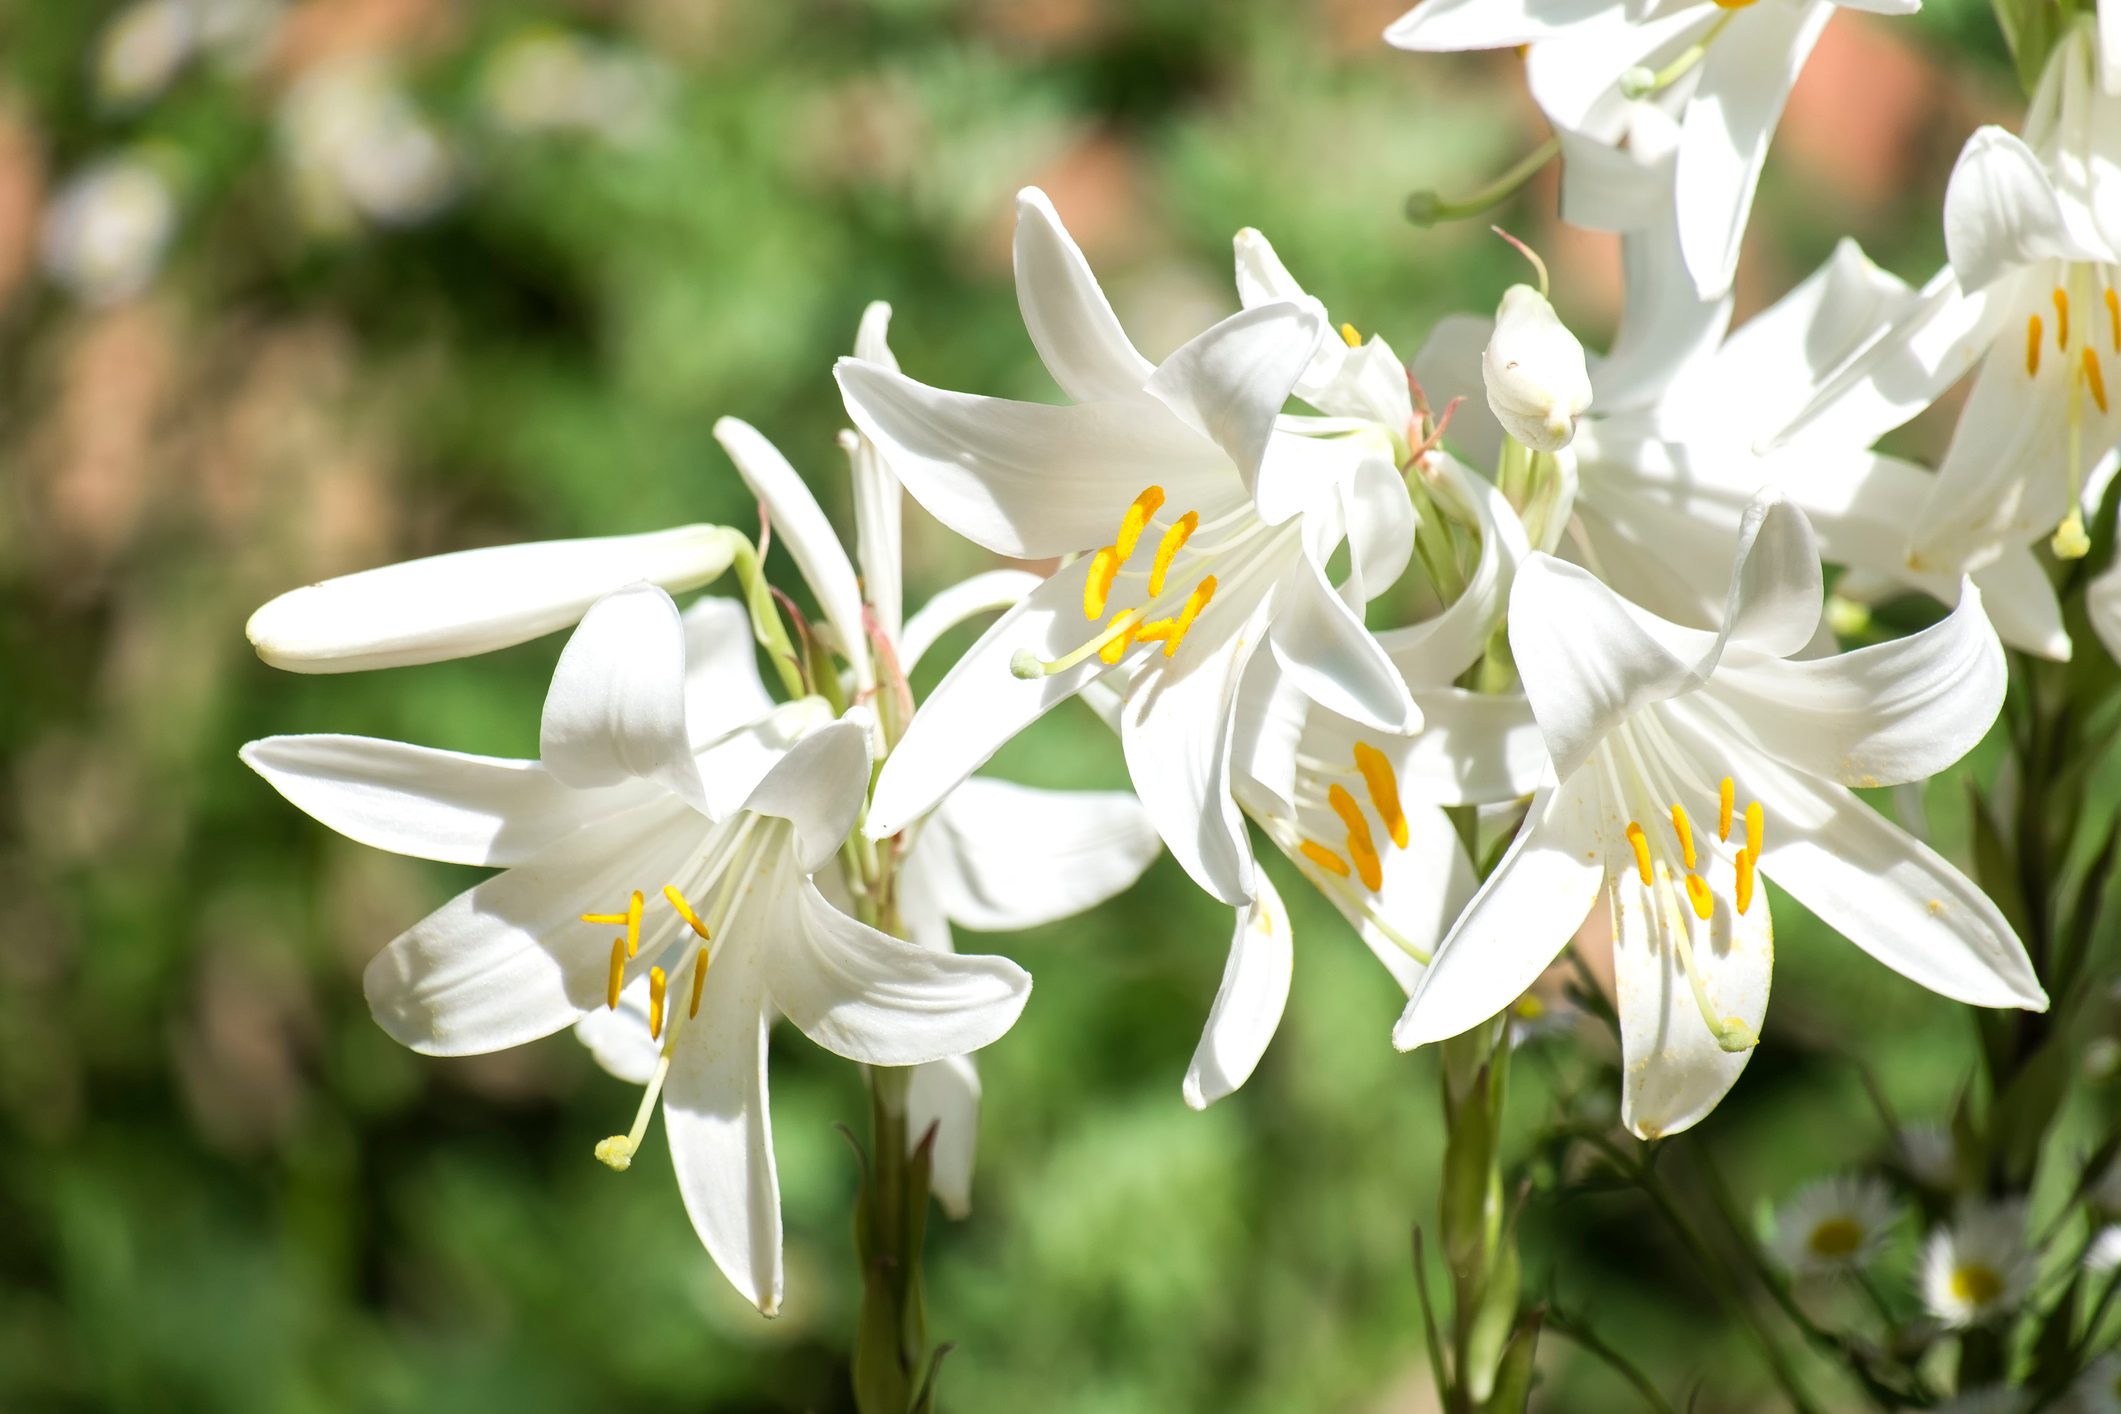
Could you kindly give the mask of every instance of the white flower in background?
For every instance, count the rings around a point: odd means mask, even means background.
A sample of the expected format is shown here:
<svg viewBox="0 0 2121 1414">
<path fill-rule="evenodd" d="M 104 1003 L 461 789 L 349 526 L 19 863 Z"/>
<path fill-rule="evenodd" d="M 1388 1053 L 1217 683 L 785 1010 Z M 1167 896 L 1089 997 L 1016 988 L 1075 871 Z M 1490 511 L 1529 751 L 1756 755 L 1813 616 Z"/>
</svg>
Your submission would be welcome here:
<svg viewBox="0 0 2121 1414">
<path fill-rule="evenodd" d="M 389 70 L 371 59 L 329 61 L 305 73 L 284 98 L 280 115 L 281 136 L 291 175 L 312 219 L 326 229 L 344 227 L 357 217 L 388 225 L 413 225 L 435 215 L 455 197 L 462 181 L 461 163 L 447 140 L 420 114 Z"/>
<path fill-rule="evenodd" d="M 1082 256 L 1040 192 L 1020 198 L 1016 245 L 1018 297 L 1035 346 L 1072 403 L 1055 407 L 943 392 L 864 360 L 842 360 L 837 372 L 851 415 L 917 500 L 953 529 L 995 552 L 1023 559 L 1078 554 L 981 637 L 934 691 L 883 768 L 866 829 L 880 839 L 903 829 L 1024 727 L 1101 675 L 1129 664 L 1120 735 L 1134 786 L 1172 854 L 1211 895 L 1248 904 L 1258 887 L 1242 819 L 1229 788 L 1237 686 L 1251 657 L 1264 646 L 1312 700 L 1383 731 L 1412 730 L 1420 716 L 1397 670 L 1322 568 L 1344 538 L 1353 543 L 1353 584 L 1373 595 L 1394 579 L 1410 555 L 1412 511 L 1383 433 L 1334 422 L 1332 435 L 1300 436 L 1280 424 L 1281 405 L 1313 367 L 1325 327 L 1315 310 L 1288 300 L 1256 305 L 1226 319 L 1153 366 L 1127 340 Z"/>
<path fill-rule="evenodd" d="M 2109 1274 L 2121 1268 L 2121 1225 L 2109 1225 L 2100 1229 L 2088 1246 L 2083 1261 L 2086 1270 L 2099 1275 Z"/>
<path fill-rule="evenodd" d="M 487 63 L 481 89 L 484 106 L 496 125 L 514 133 L 586 133 L 614 143 L 636 143 L 654 131 L 670 99 L 672 83 L 670 72 L 649 56 L 566 32 L 542 31 L 515 37 L 499 47 Z"/>
<path fill-rule="evenodd" d="M 1759 881 L 1771 877 L 1832 928 L 1911 980 L 1967 1004 L 2040 1008 L 2047 1003 L 2022 946 L 1997 908 L 1946 860 L 1875 812 L 1847 788 L 1920 779 L 1954 762 L 1983 737 L 2003 701 L 2005 660 L 1971 586 L 1945 621 L 1900 641 L 1812 661 L 1790 658 L 1814 637 L 1822 598 L 1817 545 L 1801 512 L 1765 493 L 1747 513 L 1719 633 L 1684 628 L 1640 610 L 1580 568 L 1537 554 L 1518 570 L 1508 618 L 1511 649 L 1555 765 L 1555 782 L 1535 797 L 1525 827 L 1430 963 L 1394 1035 L 1402 1049 L 1453 1036 L 1499 1013 L 1525 991 L 1605 897 L 1614 929 L 1627 1126 L 1646 1139 L 1687 1128 L 1710 1110 L 1742 1070 L 1765 1013 L 1772 958 L 1771 922 Z"/>
<path fill-rule="evenodd" d="M 1546 768 L 1545 747 L 1522 694 L 1481 695 L 1451 685 L 1484 651 L 1506 604 L 1511 573 L 1526 552 L 1521 529 L 1498 491 L 1440 453 L 1431 453 L 1421 474 L 1433 479 L 1429 494 L 1450 503 L 1455 520 L 1479 530 L 1481 555 L 1461 596 L 1432 620 L 1377 635 L 1423 710 L 1424 726 L 1417 732 L 1387 733 L 1315 705 L 1292 683 L 1271 654 L 1254 657 L 1238 693 L 1239 742 L 1232 790 L 1243 811 L 1343 916 L 1405 991 L 1411 993 L 1440 940 L 1478 881 L 1445 807 L 1521 799 L 1536 788 Z M 1247 1080 L 1275 1032 L 1285 1007 L 1294 965 L 1293 923 L 1262 871 L 1253 903 L 1241 907 L 1222 984 L 1182 1088 L 1187 1104 L 1201 1109 Z"/>
<path fill-rule="evenodd" d="M 1160 844 L 1137 800 L 1123 792 L 1045 790 L 976 776 L 958 785 L 898 841 L 897 905 L 900 919 L 912 941 L 943 953 L 953 952 L 952 925 L 988 932 L 1016 931 L 1054 922 L 1093 907 L 1129 887 L 1155 858 Z M 1020 570 L 982 573 L 940 592 L 908 620 L 902 616 L 901 492 L 889 467 L 865 441 L 852 449 L 860 576 L 811 492 L 786 459 L 755 428 L 725 417 L 714 430 L 824 611 L 828 630 L 852 665 L 856 693 L 874 697 L 879 717 L 893 712 L 922 657 L 944 633 L 974 615 L 1009 608 L 1039 583 Z M 908 1140 L 916 1144 L 935 1126 L 931 1187 L 947 1213 L 961 1218 L 969 1209 L 980 1094 L 977 1073 L 969 1056 L 951 1056 L 916 1068 L 908 1094 Z M 889 306 L 876 302 L 865 311 L 856 343 L 857 355 L 881 366 L 896 367 L 886 340 Z M 637 1058 L 647 1044 L 637 1019 L 633 1027 Z"/>
<path fill-rule="evenodd" d="M 642 583 L 592 605 L 562 654 L 545 704 L 539 761 L 502 760 L 349 736 L 274 737 L 248 745 L 243 758 L 296 806 L 355 840 L 414 856 L 502 869 L 395 939 L 368 967 L 364 986 L 375 1018 L 397 1040 L 428 1055 L 479 1054 L 538 1040 L 635 994 L 659 1049 L 632 1129 L 597 1146 L 598 1158 L 624 1169 L 640 1146 L 659 1093 L 681 1190 L 702 1242 L 733 1284 L 769 1315 L 782 1298 L 780 1215 L 766 1096 L 767 1029 L 783 1014 L 825 1049 L 871 1065 L 912 1066 L 980 1048 L 1009 1029 L 1027 998 L 1030 978 L 1006 958 L 957 956 L 887 937 L 831 906 L 810 876 L 832 861 L 863 803 L 870 758 L 863 726 L 835 721 L 816 698 L 771 707 L 757 678 L 747 617 L 734 602 L 705 599 L 683 618 L 664 591 Z"/>
<path fill-rule="evenodd" d="M 1493 333 L 1482 355 L 1482 369 L 1488 404 L 1495 417 L 1514 439 L 1535 451 L 1552 453 L 1566 447 L 1575 435 L 1577 420 L 1591 405 L 1592 389 L 1582 345 L 1557 316 L 1544 293 L 1521 283 L 1506 290 L 1498 310 Z"/>
<path fill-rule="evenodd" d="M 112 17 L 100 34 L 94 59 L 97 94 L 106 105 L 122 109 L 136 107 L 162 94 L 193 58 L 206 52 L 242 68 L 254 59 L 280 16 L 278 0 L 139 0 Z"/>
<path fill-rule="evenodd" d="M 1526 76 L 1534 97 L 1556 128 L 1617 149 L 1623 143 L 1629 106 L 1645 99 L 1677 127 L 1676 202 L 1678 249 L 1691 280 L 1705 297 L 1728 292 L 1765 156 L 1792 85 L 1836 7 L 1825 0 L 1677 0 L 1652 7 L 1615 0 L 1424 0 L 1385 31 L 1388 42 L 1411 51 L 1453 51 L 1526 46 Z M 1913 13 L 1919 0 L 1840 0 L 1849 7 L 1885 14 Z M 1567 161 L 1578 160 L 1578 148 L 1564 146 Z"/>
<path fill-rule="evenodd" d="M 2067 1397 L 2059 1407 L 2069 1414 L 2121 1414 L 2121 1355 L 2108 1354 L 2092 1362 L 2069 1389 Z"/>
<path fill-rule="evenodd" d="M 1949 1193 L 1958 1186 L 1959 1175 L 1955 1141 L 1947 1129 L 1937 1124 L 1916 1124 L 1902 1127 L 1894 1136 L 1894 1153 L 1899 1164 L 1914 1181 L 1923 1187 L 1937 1193 Z"/>
<path fill-rule="evenodd" d="M 2035 1274 L 2035 1261 L 2025 1239 L 2025 1212 L 2021 1205 L 2013 1203 L 1969 1208 L 1931 1235 L 1922 1257 L 1920 1283 L 1924 1303 L 1932 1316 L 1948 1327 L 1959 1329 L 1983 1324 L 2012 1310 L 2029 1293 Z"/>
<path fill-rule="evenodd" d="M 138 294 L 153 280 L 177 224 L 178 210 L 170 185 L 153 163 L 134 156 L 108 158 L 66 181 L 44 216 L 41 254 L 46 271 L 77 298 L 90 305 L 110 305 Z"/>
<path fill-rule="evenodd" d="M 1888 1189 L 1874 1178 L 1840 1176 L 1811 1183 L 1792 1196 L 1775 1214 L 1772 1248 L 1781 1264 L 1796 1275 L 1815 1275 L 1856 1271 L 1875 1258 L 1898 1214 Z"/>
<path fill-rule="evenodd" d="M 1844 377 L 1851 356 L 1874 346 L 1882 330 L 1934 302 L 1937 291 L 1916 292 L 1872 264 L 1851 241 L 1778 303 L 1728 333 L 1732 301 L 1700 299 L 1680 268 L 1670 218 L 1675 134 L 1663 114 L 1637 104 L 1627 153 L 1595 152 L 1570 166 L 1563 202 L 1573 222 L 1621 232 L 1626 301 L 1614 346 L 1590 367 L 1596 402 L 1558 462 L 1574 483 L 1569 517 L 1549 520 L 1541 548 L 1581 562 L 1625 596 L 1667 618 L 1702 627 L 1716 622 L 1716 596 L 1746 508 L 1762 487 L 1775 486 L 1808 516 L 1827 560 L 1849 567 L 1836 592 L 1876 598 L 1908 587 L 1954 603 L 1961 577 L 1956 571 L 1917 571 L 1907 564 L 1907 534 L 1936 480 L 1922 466 L 1868 450 L 1874 441 L 1928 405 L 1947 385 L 1918 370 L 1881 369 L 1875 380 Z M 1477 370 L 1493 321 L 1457 315 L 1440 322 L 1413 363 L 1431 398 L 1468 397 L 1450 424 L 1452 443 L 1477 464 L 1496 465 L 1502 432 L 1481 399 Z M 1973 576 L 2005 642 L 2044 657 L 2067 657 L 2071 647 L 2052 585 L 2028 546 L 2017 545 Z M 1946 356 L 1925 346 L 1915 349 L 1928 367 Z"/>
</svg>

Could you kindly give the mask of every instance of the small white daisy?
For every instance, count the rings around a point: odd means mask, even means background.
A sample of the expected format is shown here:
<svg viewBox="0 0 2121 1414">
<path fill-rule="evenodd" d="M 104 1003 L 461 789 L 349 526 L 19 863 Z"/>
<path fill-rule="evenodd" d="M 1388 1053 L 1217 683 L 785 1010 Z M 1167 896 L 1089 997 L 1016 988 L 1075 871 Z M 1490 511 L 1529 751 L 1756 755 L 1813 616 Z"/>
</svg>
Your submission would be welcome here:
<svg viewBox="0 0 2121 1414">
<path fill-rule="evenodd" d="M 2096 1233 L 2086 1250 L 2082 1265 L 2092 1274 L 2105 1275 L 2121 1268 L 2121 1225 L 2108 1225 Z"/>
<path fill-rule="evenodd" d="M 1839 1176 L 1808 1184 L 1781 1206 L 1774 1219 L 1774 1249 L 1781 1264 L 1796 1274 L 1814 1274 L 1849 1271 L 1863 1266 L 1876 1254 L 1897 1214 L 1890 1195 L 1884 1184 L 1867 1177 Z"/>
<path fill-rule="evenodd" d="M 1575 1024 L 1580 1009 L 1562 994 L 1546 995 L 1532 989 L 1519 997 L 1506 1012 L 1509 1043 L 1514 1047 L 1565 1033 Z"/>
<path fill-rule="evenodd" d="M 1955 1188 L 1957 1181 L 1956 1149 L 1950 1132 L 1939 1124 L 1923 1123 L 1902 1127 L 1895 1136 L 1894 1147 L 1899 1164 L 1917 1184 L 1932 1191 L 1948 1192 Z"/>
<path fill-rule="evenodd" d="M 2021 1204 L 1968 1207 L 1951 1225 L 1933 1232 L 1923 1254 L 1921 1283 L 1924 1301 L 1933 1316 L 1948 1327 L 1963 1328 L 1981 1324 L 2016 1306 L 2030 1287 L 2035 1267 L 2024 1236 L 2025 1213 Z"/>
</svg>

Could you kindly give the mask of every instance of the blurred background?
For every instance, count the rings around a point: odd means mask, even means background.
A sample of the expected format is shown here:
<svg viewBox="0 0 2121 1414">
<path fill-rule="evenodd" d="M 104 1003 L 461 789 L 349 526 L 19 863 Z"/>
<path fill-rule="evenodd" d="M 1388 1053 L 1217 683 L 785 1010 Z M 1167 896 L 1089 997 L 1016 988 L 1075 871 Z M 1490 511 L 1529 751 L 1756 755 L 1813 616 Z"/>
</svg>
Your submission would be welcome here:
<svg viewBox="0 0 2121 1414">
<path fill-rule="evenodd" d="M 772 1073 L 790 1260 L 786 1314 L 767 1323 L 727 1289 L 690 1233 L 659 1146 L 622 1178 L 589 1153 L 635 1106 L 567 1037 L 485 1060 L 429 1061 L 399 1050 L 366 1017 L 358 973 L 374 950 L 473 876 L 360 849 L 296 814 L 235 759 L 245 739 L 283 731 L 359 731 L 475 751 L 530 755 L 555 639 L 470 662 L 335 679 L 273 674 L 243 641 L 248 611 L 292 585 L 413 555 L 519 539 L 755 518 L 708 428 L 724 412 L 758 423 L 849 524 L 831 368 L 869 299 L 890 299 L 907 371 L 944 386 L 1053 398 L 1016 316 L 1007 261 L 1013 190 L 1045 185 L 1152 356 L 1232 307 L 1228 238 L 1256 224 L 1335 313 L 1411 355 L 1436 317 L 1491 305 L 1522 268 L 1478 223 L 1422 233 L 1398 215 L 1409 189 L 1474 187 L 1544 136 L 1512 56 L 1412 57 L 1380 44 L 1395 0 L 0 0 L 0 1279 L 0 1410 L 843 1409 L 855 1160 L 834 1126 L 864 1126 L 856 1074 L 783 1027 Z M 988 1098 L 975 1216 L 930 1232 L 930 1310 L 951 1408 L 1062 1411 L 1428 1410 L 1408 1228 L 1433 1214 L 1439 1111 L 1434 1065 L 1386 1043 L 1400 998 L 1333 913 L 1291 879 L 1301 950 L 1289 1020 L 1250 1087 L 1205 1115 L 1183 1108 L 1178 1084 L 1221 971 L 1230 920 L 1163 861 L 1131 895 L 1073 923 L 1002 941 L 1039 979 L 1023 1023 L 981 1058 Z M 1935 0 L 1914 20 L 1836 19 L 1790 106 L 1756 214 L 1740 299 L 1764 305 L 1853 232 L 1883 264 L 1919 280 L 1941 259 L 1937 200 L 1965 133 L 2019 104 L 1985 5 Z M 1778 897 L 1782 939 L 1768 1046 L 1701 1136 L 1748 1205 L 1877 1152 L 1857 1072 L 1810 1040 L 1847 1034 L 1908 1117 L 1942 1119 L 1971 1065 L 1966 1018 L 1827 937 Z M 1774 1407 L 1755 1355 L 1718 1317 L 1638 1198 L 1590 1195 L 1533 1206 L 1533 1281 L 1710 1411 Z M 1562 308 L 1595 345 L 1609 333 L 1619 294 L 1613 244 L 1554 224 L 1551 170 L 1500 216 L 1549 255 Z M 1086 712 L 1065 712 L 1007 750 L 1001 771 L 1049 785 L 1123 783 L 1115 744 Z M 1534 1042 L 1515 1099 L 1527 1127 L 1564 1091 L 1610 1103 L 1591 1052 Z M 1539 1408 L 1623 1408 L 1622 1386 L 1571 1346 L 1546 1343 Z M 908 580 L 914 599 L 983 561 L 911 513 Z M 1958 782 L 1931 788 L 1947 843 Z"/>
</svg>

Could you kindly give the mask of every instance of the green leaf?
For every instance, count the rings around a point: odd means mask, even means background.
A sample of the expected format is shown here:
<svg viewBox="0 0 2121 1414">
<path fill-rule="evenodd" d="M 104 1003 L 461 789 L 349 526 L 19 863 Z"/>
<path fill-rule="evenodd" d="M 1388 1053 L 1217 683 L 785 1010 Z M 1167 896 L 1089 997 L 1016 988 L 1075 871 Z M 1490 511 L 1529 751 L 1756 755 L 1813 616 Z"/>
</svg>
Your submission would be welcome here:
<svg viewBox="0 0 2121 1414">
<path fill-rule="evenodd" d="M 1488 1281 L 1473 1314 L 1466 1342 L 1466 1366 L 1461 1376 L 1472 1399 L 1484 1405 L 1496 1388 L 1500 1374 L 1500 1367 L 1518 1319 L 1517 1309 L 1521 1293 L 1521 1263 L 1513 1230 L 1503 1234 Z"/>
<path fill-rule="evenodd" d="M 1483 1414 L 1523 1414 L 1527 1410 L 1535 1378 L 1535 1359 L 1537 1340 L 1542 1316 L 1538 1310 L 1526 1313 L 1502 1358 L 1492 1393 L 1482 1406 Z"/>
</svg>

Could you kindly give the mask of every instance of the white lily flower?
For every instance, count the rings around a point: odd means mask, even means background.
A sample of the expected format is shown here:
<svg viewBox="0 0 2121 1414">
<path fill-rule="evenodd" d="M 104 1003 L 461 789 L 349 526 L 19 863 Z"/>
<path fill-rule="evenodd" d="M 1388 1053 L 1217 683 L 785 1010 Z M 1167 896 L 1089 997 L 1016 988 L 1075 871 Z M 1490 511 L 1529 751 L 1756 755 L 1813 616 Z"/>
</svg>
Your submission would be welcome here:
<svg viewBox="0 0 2121 1414">
<path fill-rule="evenodd" d="M 1933 851 L 1877 814 L 1847 789 L 1921 779 L 1956 760 L 1981 739 L 2002 704 L 2005 660 L 1971 585 L 1947 619 L 1907 639 L 1819 660 L 1791 660 L 1815 635 L 1822 597 L 1817 545 L 1801 512 L 1767 492 L 1747 511 L 1719 632 L 1683 628 L 1637 608 L 1581 568 L 1535 553 L 1518 572 L 1508 614 L 1511 648 L 1555 766 L 1510 849 L 1435 955 L 1394 1034 L 1403 1049 L 1453 1036 L 1502 1011 L 1557 955 L 1603 896 L 1613 922 L 1624 1067 L 1623 1120 L 1641 1138 L 1670 1134 L 1698 1122 L 1733 1084 L 1758 1038 L 1769 989 L 1773 934 L 1760 879 L 1772 878 L 1836 931 L 1911 980 L 1966 1004 L 2044 1008 L 2047 999 L 2011 926 L 1977 887 Z"/>
<path fill-rule="evenodd" d="M 1221 322 L 1154 366 L 1135 351 L 1045 197 L 1029 190 L 1020 197 L 1016 245 L 1019 299 L 1034 343 L 1072 403 L 1055 407 L 943 392 L 864 360 L 843 360 L 836 371 L 852 417 L 916 498 L 952 529 L 1001 554 L 1027 559 L 1081 553 L 1011 610 L 964 656 L 925 703 L 881 772 L 866 829 L 878 839 L 898 833 L 1029 723 L 1132 656 L 1120 731 L 1136 790 L 1172 854 L 1206 890 L 1231 904 L 1250 902 L 1257 883 L 1230 780 L 1236 687 L 1248 662 L 1264 644 L 1312 700 L 1384 730 L 1411 730 L 1420 715 L 1389 658 L 1324 575 L 1325 561 L 1357 525 L 1355 581 L 1374 594 L 1407 562 L 1411 514 L 1383 435 L 1306 435 L 1279 422 L 1281 405 L 1313 366 L 1325 329 L 1316 311 L 1290 301 L 1259 304 Z"/>
<path fill-rule="evenodd" d="M 1919 590 L 1949 604 L 1957 599 L 1961 574 L 1909 566 L 1906 536 L 1937 478 L 1919 465 L 1868 450 L 1878 438 L 1928 405 L 1968 363 L 1953 351 L 1968 318 L 1937 286 L 1917 292 L 1878 268 L 1851 241 L 1780 301 L 1729 333 L 1730 299 L 1702 300 L 1678 268 L 1674 232 L 1657 214 L 1668 210 L 1674 166 L 1669 120 L 1638 105 L 1629 153 L 1572 167 L 1573 220 L 1622 230 L 1627 299 L 1614 348 L 1591 368 L 1596 401 L 1559 461 L 1576 483 L 1566 542 L 1554 521 L 1540 548 L 1579 559 L 1620 592 L 1664 617 L 1697 626 L 1715 623 L 1715 595 L 1748 505 L 1763 487 L 1775 486 L 1807 515 L 1827 559 L 1862 573 L 1842 580 L 1844 594 L 1865 583 Z M 1479 397 L 1478 362 L 1494 326 L 1486 320 L 1460 315 L 1440 322 L 1413 365 L 1432 398 L 1467 396 L 1450 426 L 1454 444 L 1477 462 L 1495 463 L 1502 431 Z M 2065 659 L 2071 647 L 2052 585 L 2028 546 L 2018 544 L 1973 574 L 1999 632 L 2013 647 Z M 1853 359 L 1877 357 L 1882 332 L 1906 323 L 1929 310 L 1926 332 L 1865 379 L 1847 375 Z"/>
<path fill-rule="evenodd" d="M 1153 862 L 1160 845 L 1138 801 L 1124 792 L 1045 790 L 977 776 L 958 785 L 901 842 L 897 880 L 898 915 L 910 940 L 940 952 L 953 952 L 952 925 L 988 932 L 1013 932 L 1064 919 L 1122 892 Z M 714 429 L 815 595 L 847 658 L 858 695 L 897 693 L 939 636 L 972 616 L 1015 606 L 1040 581 L 1023 571 L 987 571 L 941 591 L 908 619 L 902 613 L 901 489 L 890 467 L 865 437 L 851 449 L 860 577 L 826 515 L 800 476 L 762 434 L 735 418 L 723 418 Z M 969 1209 L 980 1093 L 977 1071 L 967 1056 L 951 1056 L 918 1066 L 909 1080 L 907 1139 L 916 1144 L 934 1127 L 930 1185 L 947 1214 L 961 1218 Z M 856 342 L 858 356 L 895 369 L 887 342 L 889 306 L 875 302 L 865 311 Z M 637 1051 L 646 1045 L 645 1029 L 633 1025 Z"/>
<path fill-rule="evenodd" d="M 1424 713 L 1419 732 L 1386 732 L 1318 706 L 1297 689 L 1270 654 L 1255 657 L 1240 688 L 1237 713 L 1244 726 L 1232 788 L 1243 811 L 1342 915 L 1405 991 L 1411 994 L 1435 948 L 1475 889 L 1477 877 L 1444 807 L 1506 801 L 1532 794 L 1547 768 L 1546 748 L 1522 694 L 1480 695 L 1450 685 L 1484 650 L 1506 604 L 1511 575 L 1526 553 L 1522 530 L 1500 493 L 1441 453 L 1430 454 L 1435 495 L 1450 498 L 1463 521 L 1479 527 L 1482 553 L 1465 591 L 1444 612 L 1425 622 L 1378 635 Z M 1235 1090 L 1250 1076 L 1277 1028 L 1287 1000 L 1294 962 L 1293 923 L 1262 871 L 1257 898 L 1240 908 L 1222 984 L 1183 1085 L 1184 1100 L 1197 1110 Z"/>
<path fill-rule="evenodd" d="M 1728 293 L 1766 153 L 1792 86 L 1836 7 L 1827 0 L 1675 0 L 1651 6 L 1628 0 L 1424 0 L 1386 30 L 1385 38 L 1399 48 L 1431 52 L 1526 47 L 1526 76 L 1534 97 L 1556 128 L 1617 149 L 1630 105 L 1647 98 L 1678 127 L 1675 204 L 1679 253 L 1695 288 L 1707 299 Z M 1920 0 L 1838 0 L 1841 4 L 1879 14 L 1912 14 Z M 1565 161 L 1576 162 L 1580 152 L 1564 142 Z"/>
<path fill-rule="evenodd" d="M 1520 283 L 1506 290 L 1498 312 L 1494 332 L 1483 353 L 1482 366 L 1488 404 L 1495 417 L 1517 441 L 1537 452 L 1556 452 L 1567 446 L 1575 434 L 1578 419 L 1592 403 L 1592 389 L 1582 346 L 1538 289 Z"/>
<path fill-rule="evenodd" d="M 395 939 L 368 967 L 365 991 L 378 1022 L 397 1040 L 428 1055 L 478 1054 L 533 1041 L 635 997 L 657 1049 L 633 1128 L 598 1145 L 598 1156 L 618 1169 L 632 1162 L 660 1094 L 680 1187 L 701 1240 L 730 1281 L 766 1314 L 778 1310 L 782 1289 L 780 1213 L 766 1095 L 766 1033 L 780 1013 L 829 1051 L 873 1065 L 912 1066 L 978 1049 L 1010 1028 L 1028 996 L 1030 978 L 1005 958 L 955 956 L 883 935 L 831 906 L 810 876 L 831 861 L 859 811 L 869 775 L 865 730 L 808 699 L 768 709 L 743 611 L 727 601 L 705 600 L 682 618 L 665 592 L 643 583 L 606 596 L 589 610 L 563 652 L 545 705 L 539 761 L 500 760 L 355 737 L 279 737 L 249 744 L 243 758 L 298 807 L 352 838 L 404 854 L 502 869 Z"/>
<path fill-rule="evenodd" d="M 2025 1237 L 2025 1210 L 2019 1202 L 1972 1207 L 1960 1213 L 1949 1226 L 1936 1230 L 1925 1246 L 1921 1262 L 1920 1285 L 1923 1299 L 1932 1316 L 1950 1328 L 1962 1329 L 1987 1323 L 2013 1309 L 2029 1294 L 2036 1274 L 2036 1262 Z"/>
</svg>

